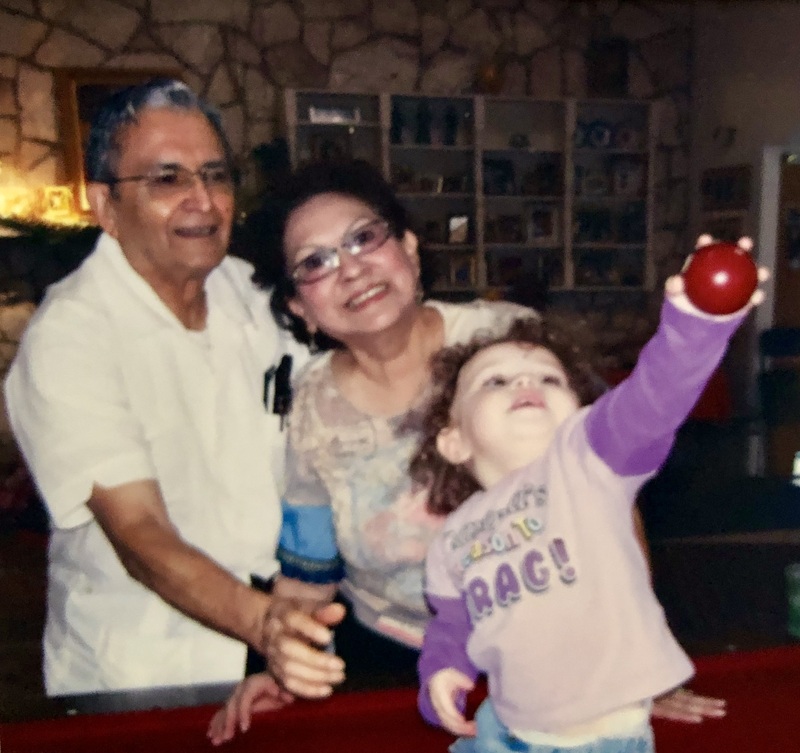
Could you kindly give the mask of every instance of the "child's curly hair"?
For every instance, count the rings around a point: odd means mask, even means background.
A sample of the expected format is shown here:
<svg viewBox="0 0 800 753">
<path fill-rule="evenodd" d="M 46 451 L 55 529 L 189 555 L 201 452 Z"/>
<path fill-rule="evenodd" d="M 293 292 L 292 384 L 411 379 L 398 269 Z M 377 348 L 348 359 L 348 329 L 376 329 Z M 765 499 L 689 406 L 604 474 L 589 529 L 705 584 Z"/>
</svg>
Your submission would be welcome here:
<svg viewBox="0 0 800 753">
<path fill-rule="evenodd" d="M 521 318 L 515 320 L 503 335 L 491 337 L 477 337 L 467 343 L 444 348 L 432 359 L 432 374 L 433 394 L 423 412 L 421 423 L 421 438 L 417 449 L 410 462 L 410 473 L 413 481 L 429 489 L 427 508 L 432 514 L 449 514 L 481 487 L 466 467 L 452 464 L 441 455 L 436 447 L 438 434 L 451 424 L 451 411 L 460 371 L 477 352 L 487 347 L 508 342 L 518 342 L 542 347 L 551 351 L 561 363 L 568 378 L 570 387 L 577 395 L 581 405 L 586 405 L 594 401 L 603 391 L 603 386 L 589 356 L 566 333 L 539 318 Z"/>
</svg>

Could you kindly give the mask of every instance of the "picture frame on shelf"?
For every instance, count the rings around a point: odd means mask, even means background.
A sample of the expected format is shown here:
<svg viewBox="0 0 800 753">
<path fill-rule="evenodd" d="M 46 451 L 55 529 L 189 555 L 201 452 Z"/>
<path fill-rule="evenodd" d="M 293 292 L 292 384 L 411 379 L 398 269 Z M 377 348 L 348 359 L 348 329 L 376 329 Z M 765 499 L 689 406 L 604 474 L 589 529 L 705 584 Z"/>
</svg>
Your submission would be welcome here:
<svg viewBox="0 0 800 753">
<path fill-rule="evenodd" d="M 560 212 L 558 207 L 541 204 L 530 204 L 525 209 L 525 229 L 527 242 L 542 245 L 558 243 L 561 234 L 560 219 Z"/>
<path fill-rule="evenodd" d="M 444 180 L 442 174 L 424 173 L 416 176 L 416 190 L 421 193 L 429 193 L 438 194 L 442 193 Z"/>
<path fill-rule="evenodd" d="M 462 214 L 452 214 L 447 217 L 447 244 L 464 244 L 469 242 L 471 231 L 469 215 L 461 213 Z"/>
<path fill-rule="evenodd" d="M 449 259 L 450 265 L 450 285 L 454 288 L 463 288 L 467 289 L 475 286 L 476 279 L 475 270 L 475 259 L 471 253 L 462 253 L 460 254 L 452 254 Z"/>
<path fill-rule="evenodd" d="M 72 216 L 74 209 L 74 196 L 70 187 L 66 186 L 44 186 L 39 189 L 41 201 L 40 200 L 42 217 L 48 221 L 56 221 Z"/>
</svg>

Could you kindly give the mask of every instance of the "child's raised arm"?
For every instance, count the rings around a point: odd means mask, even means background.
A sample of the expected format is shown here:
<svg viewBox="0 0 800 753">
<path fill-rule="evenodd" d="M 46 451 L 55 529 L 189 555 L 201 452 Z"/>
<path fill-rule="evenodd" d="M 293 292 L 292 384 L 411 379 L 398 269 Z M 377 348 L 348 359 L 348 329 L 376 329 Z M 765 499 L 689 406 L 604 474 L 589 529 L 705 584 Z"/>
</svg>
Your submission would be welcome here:
<svg viewBox="0 0 800 753">
<path fill-rule="evenodd" d="M 688 416 L 713 372 L 722 360 L 730 339 L 751 308 L 764 300 L 763 290 L 756 290 L 741 309 L 731 314 L 713 315 L 703 312 L 692 303 L 686 294 L 683 275 L 679 274 L 667 279 L 659 328 L 642 350 L 632 374 L 623 382 L 596 402 L 586 422 L 587 434 L 592 448 L 612 470 L 623 476 L 636 476 L 654 472 L 665 460 L 672 446 L 675 432 Z M 749 252 L 753 243 L 748 239 L 741 239 L 738 244 L 741 251 Z M 762 282 L 769 278 L 767 269 L 760 269 L 757 278 Z M 700 236 L 697 247 L 708 245 L 711 236 Z"/>
</svg>

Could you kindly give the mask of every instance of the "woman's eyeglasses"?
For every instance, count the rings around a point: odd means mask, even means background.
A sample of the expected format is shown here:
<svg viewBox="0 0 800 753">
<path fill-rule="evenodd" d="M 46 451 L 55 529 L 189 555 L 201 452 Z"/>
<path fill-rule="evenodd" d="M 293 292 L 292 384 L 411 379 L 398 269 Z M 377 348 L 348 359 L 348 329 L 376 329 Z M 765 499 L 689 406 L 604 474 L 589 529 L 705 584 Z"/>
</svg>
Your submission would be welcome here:
<svg viewBox="0 0 800 753">
<path fill-rule="evenodd" d="M 165 199 L 176 198 L 189 192 L 195 186 L 195 180 L 199 178 L 202 184 L 209 193 L 220 194 L 232 194 L 234 185 L 234 178 L 231 170 L 225 163 L 214 163 L 204 165 L 197 170 L 193 171 L 181 165 L 166 165 L 160 166 L 150 172 L 141 175 L 121 177 L 114 177 L 108 181 L 108 185 L 115 185 L 119 183 L 139 181 L 143 183 L 151 197 L 155 199 Z"/>
<path fill-rule="evenodd" d="M 376 219 L 347 233 L 338 247 L 316 247 L 311 252 L 295 265 L 290 274 L 293 281 L 300 284 L 310 284 L 316 282 L 333 273 L 341 266 L 341 254 L 344 250 L 351 256 L 368 254 L 380 248 L 387 240 L 391 234 L 391 228 L 385 220 Z"/>
</svg>

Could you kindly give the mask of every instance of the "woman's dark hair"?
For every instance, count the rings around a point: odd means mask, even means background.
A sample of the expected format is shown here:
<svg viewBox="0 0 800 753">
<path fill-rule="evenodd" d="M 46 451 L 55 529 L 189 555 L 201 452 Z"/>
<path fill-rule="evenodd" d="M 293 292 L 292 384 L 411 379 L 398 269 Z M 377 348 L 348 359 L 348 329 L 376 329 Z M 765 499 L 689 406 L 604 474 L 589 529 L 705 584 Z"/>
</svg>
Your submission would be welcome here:
<svg viewBox="0 0 800 753">
<path fill-rule="evenodd" d="M 314 197 L 325 194 L 337 194 L 358 200 L 371 208 L 375 214 L 388 222 L 393 236 L 400 240 L 410 227 L 408 213 L 394 191 L 375 167 L 363 160 L 343 160 L 314 162 L 297 169 L 269 200 L 270 206 L 260 247 L 252 256 L 255 271 L 252 281 L 265 288 L 272 289 L 271 308 L 277 322 L 291 333 L 299 342 L 310 343 L 312 339 L 303 320 L 289 310 L 288 303 L 296 294 L 296 286 L 287 271 L 284 238 L 287 223 L 292 212 Z M 321 348 L 338 347 L 339 343 L 319 332 L 314 339 L 316 345 Z"/>
<path fill-rule="evenodd" d="M 523 318 L 515 320 L 504 334 L 490 338 L 478 337 L 467 343 L 444 348 L 435 355 L 432 362 L 433 393 L 421 417 L 421 435 L 418 447 L 410 462 L 410 473 L 413 481 L 429 490 L 427 505 L 428 511 L 434 514 L 447 514 L 458 508 L 469 496 L 482 488 L 465 466 L 452 464 L 441 455 L 437 448 L 437 438 L 442 430 L 451 425 L 451 410 L 461 369 L 479 352 L 489 346 L 510 342 L 540 346 L 552 352 L 561 363 L 568 378 L 570 387 L 577 395 L 581 405 L 592 403 L 603 391 L 598 379 L 589 354 L 584 352 L 569 334 L 539 318 Z"/>
</svg>

